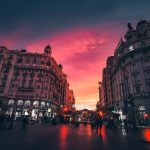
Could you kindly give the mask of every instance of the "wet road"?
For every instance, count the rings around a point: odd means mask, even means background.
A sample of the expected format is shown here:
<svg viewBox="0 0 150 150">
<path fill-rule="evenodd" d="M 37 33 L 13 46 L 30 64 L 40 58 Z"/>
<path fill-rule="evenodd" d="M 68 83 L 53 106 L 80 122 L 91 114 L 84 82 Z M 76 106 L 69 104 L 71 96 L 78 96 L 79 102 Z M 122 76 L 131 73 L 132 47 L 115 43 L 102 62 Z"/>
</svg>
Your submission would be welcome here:
<svg viewBox="0 0 150 150">
<path fill-rule="evenodd" d="M 15 125 L 13 130 L 4 130 L 0 131 L 0 150 L 12 150 L 10 149 L 17 150 L 44 150 L 42 149 L 49 150 L 132 150 L 134 149 L 139 150 L 141 149 L 146 150 L 150 149 L 150 144 L 148 143 L 142 142 L 132 138 L 125 136 L 119 134 L 112 130 L 107 133 L 105 133 L 104 128 L 103 126 L 102 132 L 101 134 L 94 129 L 93 128 L 92 130 L 90 125 L 85 126 L 83 125 L 78 126 L 80 127 L 75 127 L 71 125 L 65 125 L 59 124 L 55 126 L 48 125 L 42 124 L 29 124 L 31 125 L 27 125 L 27 128 L 25 133 L 20 133 L 20 125 Z"/>
</svg>

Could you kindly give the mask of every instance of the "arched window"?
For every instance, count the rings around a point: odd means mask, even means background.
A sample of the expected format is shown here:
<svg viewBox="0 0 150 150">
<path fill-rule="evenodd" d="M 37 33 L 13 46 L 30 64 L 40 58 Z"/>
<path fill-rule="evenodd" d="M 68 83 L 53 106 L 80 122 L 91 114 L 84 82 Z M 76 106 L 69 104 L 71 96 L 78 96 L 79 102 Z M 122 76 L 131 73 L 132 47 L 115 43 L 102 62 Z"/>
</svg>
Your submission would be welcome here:
<svg viewBox="0 0 150 150">
<path fill-rule="evenodd" d="M 26 101 L 25 102 L 24 107 L 30 107 L 30 101 L 28 100 Z"/>
<path fill-rule="evenodd" d="M 34 107 L 38 107 L 39 106 L 39 102 L 38 101 L 34 101 L 33 104 Z"/>
<path fill-rule="evenodd" d="M 8 105 L 11 106 L 15 105 L 14 104 L 14 100 L 12 99 L 8 101 Z"/>
<path fill-rule="evenodd" d="M 23 101 L 22 100 L 18 100 L 17 104 L 18 106 L 22 106 L 23 105 Z"/>
<path fill-rule="evenodd" d="M 41 108 L 44 109 L 45 107 L 45 102 L 43 100 L 41 103 Z"/>
</svg>

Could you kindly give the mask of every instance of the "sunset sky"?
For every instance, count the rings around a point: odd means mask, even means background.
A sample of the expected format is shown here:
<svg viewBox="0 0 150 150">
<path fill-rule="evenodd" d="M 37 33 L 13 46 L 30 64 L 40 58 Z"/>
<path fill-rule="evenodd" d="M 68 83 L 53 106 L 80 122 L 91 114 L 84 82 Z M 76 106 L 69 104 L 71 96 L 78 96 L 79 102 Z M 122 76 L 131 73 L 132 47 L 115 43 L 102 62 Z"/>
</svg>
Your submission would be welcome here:
<svg viewBox="0 0 150 150">
<path fill-rule="evenodd" d="M 102 80 L 102 70 L 106 65 L 106 61 L 107 57 L 113 55 L 116 47 L 120 38 L 124 36 L 128 29 L 126 24 L 131 21 L 131 25 L 135 28 L 140 19 L 150 21 L 150 0 L 145 0 L 140 2 L 129 0 L 57 0 L 8 0 L 2 1 L 0 1 L 0 46 L 5 46 L 9 49 L 19 49 L 17 50 L 25 49 L 29 52 L 33 52 L 43 53 L 44 48 L 49 44 L 52 48 L 52 58 L 53 56 L 59 65 L 60 61 L 63 66 L 63 72 L 68 75 L 68 81 L 72 90 L 73 90 L 77 105 L 89 105 L 89 109 L 95 109 L 98 98 L 98 82 Z M 84 108 L 76 108 L 80 110 Z"/>
</svg>

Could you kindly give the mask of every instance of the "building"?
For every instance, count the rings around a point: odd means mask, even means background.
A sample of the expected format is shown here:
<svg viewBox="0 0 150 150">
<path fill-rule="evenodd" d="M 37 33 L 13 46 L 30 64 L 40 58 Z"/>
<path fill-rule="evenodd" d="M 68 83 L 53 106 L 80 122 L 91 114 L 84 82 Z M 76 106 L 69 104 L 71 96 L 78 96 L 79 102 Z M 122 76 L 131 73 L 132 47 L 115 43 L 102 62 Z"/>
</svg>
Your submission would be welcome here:
<svg viewBox="0 0 150 150">
<path fill-rule="evenodd" d="M 139 123 L 142 124 L 147 120 L 145 119 L 143 114 L 148 113 L 150 118 L 150 101 L 149 103 L 150 95 L 150 72 L 149 67 L 150 69 L 150 62 L 149 64 L 150 58 L 150 22 L 149 24 L 146 20 L 142 20 L 137 24 L 136 29 L 133 29 L 133 28 L 129 22 L 128 25 L 128 30 L 126 34 L 125 35 L 125 40 L 124 42 L 121 38 L 114 53 L 114 63 L 112 73 L 111 75 L 113 84 L 115 104 L 114 107 L 115 107 L 115 111 L 119 112 L 122 116 L 123 112 L 125 112 L 129 114 L 131 114 L 132 108 L 131 98 L 129 98 L 130 93 L 134 102 L 133 111 L 137 120 L 139 120 Z M 131 116 L 132 118 L 133 120 L 133 116 Z"/>
<path fill-rule="evenodd" d="M 29 53 L 25 50 L 10 50 L 3 46 L 0 47 L 0 71 L 1 69 L 0 76 L 1 80 L 0 81 L 0 101 L 1 106 L 7 104 L 9 108 L 6 113 L 10 114 L 14 113 L 16 117 L 20 117 L 22 115 L 31 115 L 33 119 L 37 119 L 45 114 L 49 115 L 53 117 L 56 114 L 53 114 L 53 110 L 60 106 L 65 107 L 65 104 L 73 102 L 74 105 L 75 99 L 73 94 L 68 96 L 66 92 L 68 89 L 68 83 L 66 75 L 62 71 L 63 68 L 61 64 L 57 64 L 53 57 L 51 57 L 52 50 L 49 45 L 44 48 L 44 53 L 40 54 L 36 53 Z M 69 99 L 66 98 L 71 96 L 71 98 Z M 71 110 L 71 107 L 67 108 Z M 74 99 L 74 101 L 71 100 Z"/>
<path fill-rule="evenodd" d="M 112 97 L 113 99 L 112 104 L 114 107 L 114 111 L 120 114 L 120 119 L 125 119 L 126 117 L 127 116 L 123 114 L 128 114 L 126 119 L 134 120 L 138 120 L 140 125 L 141 124 L 145 124 L 147 120 L 144 116 L 145 113 L 148 114 L 148 118 L 150 123 L 150 23 L 145 20 L 141 20 L 141 21 L 137 23 L 136 29 L 133 28 L 129 22 L 128 25 L 128 30 L 125 35 L 125 41 L 121 38 L 116 48 L 114 53 L 113 64 L 111 68 L 110 76 L 112 83 Z M 105 88 L 109 91 L 110 87 Z M 104 68 L 103 72 L 107 70 Z M 107 76 L 104 72 L 103 75 Z M 106 86 L 108 86 L 108 83 L 106 83 Z M 105 100 L 106 100 L 106 96 L 104 96 Z M 105 81 L 104 78 L 103 76 L 103 80 Z M 106 93 L 109 94 L 108 92 Z M 107 96 L 108 99 L 108 95 Z"/>
<path fill-rule="evenodd" d="M 99 105 L 102 107 L 108 108 L 112 107 L 114 103 L 113 98 L 112 80 L 111 75 L 111 71 L 113 66 L 114 56 L 111 56 L 107 58 L 106 64 L 106 68 L 103 68 L 102 75 L 102 82 L 99 82 Z"/>
<path fill-rule="evenodd" d="M 99 89 L 98 87 L 99 91 L 99 101 L 97 101 L 97 109 L 101 109 L 100 108 L 105 106 L 104 99 L 104 86 L 103 82 L 99 82 Z"/>
</svg>

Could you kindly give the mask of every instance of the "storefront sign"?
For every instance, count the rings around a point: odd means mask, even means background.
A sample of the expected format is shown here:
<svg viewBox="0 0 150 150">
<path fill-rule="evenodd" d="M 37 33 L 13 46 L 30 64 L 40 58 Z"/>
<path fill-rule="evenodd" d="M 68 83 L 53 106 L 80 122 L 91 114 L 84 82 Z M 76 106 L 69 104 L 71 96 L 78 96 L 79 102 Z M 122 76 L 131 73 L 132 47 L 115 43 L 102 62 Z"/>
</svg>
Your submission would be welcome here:
<svg viewBox="0 0 150 150">
<path fill-rule="evenodd" d="M 138 110 L 146 110 L 144 106 L 140 106 L 139 105 Z"/>
<path fill-rule="evenodd" d="M 51 108 L 50 109 L 49 107 L 48 112 L 51 112 Z"/>
<path fill-rule="evenodd" d="M 40 109 L 40 112 L 44 112 L 46 110 L 44 109 Z"/>
<path fill-rule="evenodd" d="M 22 108 L 16 108 L 17 113 L 18 112 L 21 112 Z"/>
</svg>

